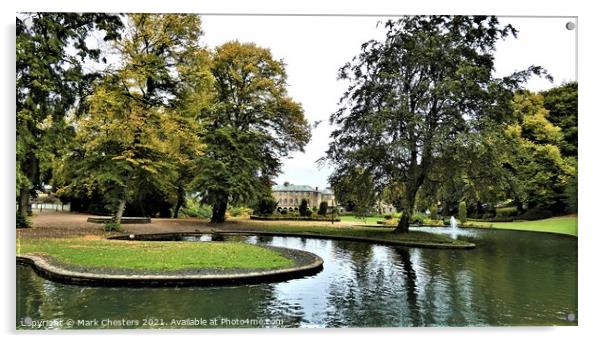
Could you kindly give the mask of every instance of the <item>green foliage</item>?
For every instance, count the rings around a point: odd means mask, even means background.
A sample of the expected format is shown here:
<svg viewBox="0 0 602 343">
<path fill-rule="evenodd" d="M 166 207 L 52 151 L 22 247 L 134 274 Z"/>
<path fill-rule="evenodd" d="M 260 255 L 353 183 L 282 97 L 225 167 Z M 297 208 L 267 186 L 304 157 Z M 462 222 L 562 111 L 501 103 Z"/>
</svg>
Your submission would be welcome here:
<svg viewBox="0 0 602 343">
<path fill-rule="evenodd" d="M 462 180 L 462 174 L 470 172 L 472 162 L 478 159 L 480 171 L 487 170 L 489 165 L 496 165 L 497 161 L 485 158 L 488 154 L 484 132 L 500 132 L 502 126 L 512 119 L 509 113 L 513 93 L 532 75 L 545 73 L 542 67 L 532 67 L 501 78 L 494 77 L 494 49 L 497 41 L 518 32 L 511 26 L 501 26 L 496 17 L 468 16 L 407 16 L 395 21 L 389 21 L 384 25 L 387 31 L 384 41 L 370 41 L 363 44 L 360 54 L 340 69 L 339 78 L 349 82 L 350 86 L 343 95 L 340 109 L 331 115 L 330 121 L 335 126 L 326 158 L 335 168 L 330 180 L 340 200 L 351 200 L 368 208 L 389 192 L 388 202 L 403 209 L 407 216 L 401 218 L 398 232 L 407 232 L 408 218 L 414 208 L 417 195 L 426 180 L 445 180 L 449 175 L 450 167 L 459 176 L 453 180 Z"/>
<path fill-rule="evenodd" d="M 120 231 L 121 229 L 121 225 L 120 223 L 115 221 L 116 220 L 112 220 L 106 223 L 105 223 L 103 227 L 105 231 Z"/>
<path fill-rule="evenodd" d="M 103 79 L 95 83 L 92 94 L 86 101 L 87 112 L 78 119 L 74 150 L 61 164 L 63 175 L 55 180 L 62 185 L 59 194 L 72 194 L 97 192 L 104 195 L 109 211 L 119 219 L 123 213 L 126 203 L 134 202 L 139 203 L 146 197 L 158 194 L 167 194 L 178 189 L 178 201 L 182 202 L 185 194 L 184 186 L 188 181 L 182 172 L 199 153 L 200 141 L 196 138 L 200 129 L 195 119 L 199 105 L 193 109 L 177 101 L 198 101 L 198 97 L 186 97 L 193 90 L 204 94 L 197 84 L 204 76 L 198 63 L 209 60 L 202 59 L 203 49 L 198 46 L 200 31 L 200 18 L 195 15 L 158 15 L 136 14 L 129 16 L 129 26 L 123 38 L 113 46 L 121 55 L 123 62 L 121 68 L 108 72 Z M 175 62 L 187 61 L 191 55 L 196 56 L 200 62 L 181 65 Z M 204 66 L 208 74 L 209 67 Z"/>
<path fill-rule="evenodd" d="M 467 208 L 466 203 L 467 202 L 463 201 L 459 203 L 458 218 L 463 225 L 466 221 L 467 217 Z"/>
<path fill-rule="evenodd" d="M 578 180 L 577 175 L 573 175 L 567 182 L 566 188 L 565 190 L 566 202 L 568 209 L 572 212 L 577 212 L 578 208 Z"/>
<path fill-rule="evenodd" d="M 410 223 L 418 225 L 424 225 L 428 218 L 425 214 L 421 213 L 415 213 L 411 216 Z"/>
<path fill-rule="evenodd" d="M 317 212 L 318 215 L 322 215 L 323 216 L 327 214 L 328 206 L 327 202 L 325 201 L 321 201 L 323 202 L 320 202 L 318 211 Z"/>
<path fill-rule="evenodd" d="M 199 218 L 210 218 L 212 214 L 212 210 L 211 206 L 204 204 L 198 202 L 193 199 L 187 199 L 185 207 L 182 210 L 185 216 Z"/>
<path fill-rule="evenodd" d="M 18 211 L 16 213 L 16 227 L 19 228 L 27 228 L 31 227 L 31 222 L 29 218 L 30 217 L 24 216 Z"/>
<path fill-rule="evenodd" d="M 311 211 L 309 210 L 308 203 L 307 199 L 302 199 L 301 203 L 299 207 L 299 214 L 302 216 L 309 216 L 311 215 Z"/>
<path fill-rule="evenodd" d="M 286 88 L 286 75 L 283 61 L 274 59 L 268 49 L 258 47 L 253 43 L 244 44 L 234 41 L 223 44 L 216 49 L 211 70 L 215 81 L 216 102 L 210 111 L 201 114 L 201 119 L 209 129 L 202 137 L 205 153 L 195 161 L 198 168 L 194 182 L 196 190 L 207 193 L 202 200 L 217 207 L 212 222 L 222 222 L 228 203 L 249 203 L 269 193 L 271 185 L 269 180 L 279 173 L 281 164 L 280 159 L 293 151 L 302 150 L 309 140 L 311 134 L 301 106 L 288 96 Z"/>
<path fill-rule="evenodd" d="M 393 216 L 389 214 L 385 215 L 384 214 L 384 219 L 387 220 L 392 220 L 393 218 Z"/>
<path fill-rule="evenodd" d="M 83 64 L 93 62 L 100 63 L 101 50 L 88 48 L 85 41 L 95 32 L 107 42 L 118 37 L 122 24 L 119 16 L 106 14 L 50 13 L 18 13 L 16 20 L 16 180 L 17 193 L 24 194 L 19 197 L 23 215 L 32 190 L 40 190 L 43 183 L 48 183 L 55 172 L 54 167 L 55 161 L 68 152 L 75 128 L 69 123 L 68 116 L 81 114 L 85 106 L 84 98 L 94 80 L 99 77 L 99 73 L 89 73 Z"/>
<path fill-rule="evenodd" d="M 232 217 L 247 217 L 254 211 L 250 208 L 242 206 L 238 207 L 234 206 L 236 207 L 230 207 L 228 210 L 228 215 Z"/>
<path fill-rule="evenodd" d="M 517 209 L 514 205 L 514 207 L 510 207 L 496 208 L 496 218 L 511 218 L 515 217 L 519 214 Z"/>
<path fill-rule="evenodd" d="M 518 217 L 517 218 L 517 219 L 524 220 L 538 220 L 545 219 L 549 218 L 553 216 L 553 212 L 549 210 L 545 209 L 538 208 L 534 208 L 528 210 L 523 214 Z"/>
<path fill-rule="evenodd" d="M 576 158 L 563 156 L 559 147 L 563 137 L 561 129 L 548 121 L 549 111 L 544 108 L 544 99 L 542 95 L 529 92 L 516 93 L 513 102 L 514 114 L 518 119 L 517 123 L 507 126 L 505 132 L 509 147 L 501 159 L 507 170 L 505 179 L 517 204 L 522 207 L 529 208 L 544 208 L 560 212 L 564 211 L 565 203 L 565 190 L 570 179 L 576 176 Z"/>
<path fill-rule="evenodd" d="M 562 130 L 562 141 L 560 144 L 561 151 L 564 156 L 572 156 L 576 157 L 578 152 L 578 84 L 574 81 L 548 90 L 542 93 L 544 97 L 544 106 L 549 112 L 548 118 L 550 122 Z"/>
<path fill-rule="evenodd" d="M 432 205 L 429 209 L 430 213 L 429 216 L 430 219 L 434 220 L 438 220 L 439 216 L 438 215 L 438 209 L 437 205 Z"/>
<path fill-rule="evenodd" d="M 254 208 L 254 214 L 265 215 L 269 215 L 273 214 L 276 210 L 278 203 L 274 198 L 270 197 L 262 197 L 256 204 Z"/>
</svg>

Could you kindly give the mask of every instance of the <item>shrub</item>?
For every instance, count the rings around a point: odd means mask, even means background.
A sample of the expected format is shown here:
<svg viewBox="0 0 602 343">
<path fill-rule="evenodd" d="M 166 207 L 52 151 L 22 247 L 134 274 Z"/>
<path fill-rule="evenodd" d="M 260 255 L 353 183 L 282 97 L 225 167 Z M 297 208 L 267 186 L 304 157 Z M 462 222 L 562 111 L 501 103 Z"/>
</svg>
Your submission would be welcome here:
<svg viewBox="0 0 602 343">
<path fill-rule="evenodd" d="M 121 224 L 116 222 L 115 220 L 112 220 L 104 224 L 104 230 L 107 231 L 120 231 L 121 227 Z"/>
<path fill-rule="evenodd" d="M 187 199 L 185 207 L 181 211 L 184 215 L 188 217 L 203 218 L 211 218 L 212 214 L 212 207 L 206 204 L 202 204 L 192 199 Z"/>
<path fill-rule="evenodd" d="M 243 216 L 247 216 L 251 214 L 252 210 L 246 207 L 242 206 L 240 207 L 231 207 L 228 211 L 229 216 L 236 217 Z"/>
<path fill-rule="evenodd" d="M 323 216 L 327 214 L 328 205 L 326 201 L 322 201 L 319 206 L 318 215 L 322 215 Z"/>
<path fill-rule="evenodd" d="M 434 205 L 429 208 L 430 213 L 429 216 L 429 218 L 432 220 L 437 220 L 438 218 L 438 207 L 435 205 Z"/>
<path fill-rule="evenodd" d="M 281 216 L 282 215 L 286 215 L 288 214 L 288 210 L 286 209 L 284 209 L 280 211 Z"/>
<path fill-rule="evenodd" d="M 299 214 L 302 216 L 309 216 L 311 212 L 308 207 L 308 202 L 306 199 L 302 199 L 299 209 Z"/>
<path fill-rule="evenodd" d="M 461 223 L 463 224 L 466 222 L 467 214 L 467 208 L 466 203 L 465 201 L 461 201 L 459 204 L 458 216 Z"/>
<path fill-rule="evenodd" d="M 514 217 L 518 215 L 518 211 L 516 207 L 505 207 L 501 208 L 497 208 L 496 211 L 496 217 L 499 218 L 507 218 Z"/>
<path fill-rule="evenodd" d="M 31 227 L 31 224 L 30 219 L 26 216 L 22 216 L 21 213 L 17 212 L 16 215 L 16 227 L 19 228 L 27 228 Z"/>
<path fill-rule="evenodd" d="M 308 209 L 305 216 L 310 217 L 312 216 L 313 212 L 313 211 Z"/>
<path fill-rule="evenodd" d="M 530 209 L 520 216 L 516 218 L 522 220 L 536 220 L 549 218 L 553 216 L 553 212 L 548 210 L 535 208 L 534 209 Z"/>
<path fill-rule="evenodd" d="M 393 219 L 393 216 L 389 214 L 385 215 L 384 214 L 384 218 L 385 220 L 389 220 Z"/>
<path fill-rule="evenodd" d="M 411 218 L 410 222 L 413 224 L 423 225 L 424 224 L 426 219 L 427 219 L 425 214 L 421 213 L 416 213 L 412 215 Z"/>
<path fill-rule="evenodd" d="M 424 223 L 426 225 L 435 225 L 439 226 L 444 225 L 444 221 L 443 220 L 431 219 L 426 219 Z"/>
<path fill-rule="evenodd" d="M 276 209 L 278 202 L 274 199 L 271 197 L 264 197 L 259 200 L 254 206 L 255 214 L 265 215 L 269 215 L 273 213 Z"/>
</svg>

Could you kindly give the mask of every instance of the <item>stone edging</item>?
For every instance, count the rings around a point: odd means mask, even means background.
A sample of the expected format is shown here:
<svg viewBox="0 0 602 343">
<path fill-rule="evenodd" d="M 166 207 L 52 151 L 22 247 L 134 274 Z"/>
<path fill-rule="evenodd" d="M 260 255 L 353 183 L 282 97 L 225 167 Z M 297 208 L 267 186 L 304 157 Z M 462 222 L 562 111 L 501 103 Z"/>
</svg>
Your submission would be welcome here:
<svg viewBox="0 0 602 343">
<path fill-rule="evenodd" d="M 213 234 L 239 234 L 256 235 L 273 236 L 294 237 L 311 238 L 361 242 L 386 245 L 397 246 L 425 248 L 446 249 L 472 249 L 476 247 L 475 243 L 459 244 L 435 243 L 413 242 L 404 242 L 391 240 L 363 237 L 344 236 L 334 235 L 327 235 L 308 233 L 275 232 L 267 231 L 243 230 L 215 230 L 206 232 L 188 232 L 166 233 L 144 234 L 137 234 L 133 238 L 128 235 L 111 236 L 107 239 L 136 240 L 157 240 L 163 238 L 190 235 Z"/>
<path fill-rule="evenodd" d="M 248 284 L 283 281 L 315 274 L 323 269 L 323 259 L 312 253 L 295 249 L 282 248 L 273 249 L 290 253 L 286 255 L 301 255 L 302 259 L 310 260 L 303 263 L 297 259 L 293 259 L 296 265 L 288 268 L 274 269 L 262 271 L 255 271 L 217 274 L 201 273 L 191 273 L 175 275 L 165 274 L 108 274 L 74 271 L 52 263 L 51 261 L 41 256 L 33 255 L 20 255 L 16 257 L 17 262 L 31 266 L 37 274 L 52 281 L 69 284 L 92 286 L 147 287 L 178 286 L 212 286 L 225 285 Z"/>
</svg>

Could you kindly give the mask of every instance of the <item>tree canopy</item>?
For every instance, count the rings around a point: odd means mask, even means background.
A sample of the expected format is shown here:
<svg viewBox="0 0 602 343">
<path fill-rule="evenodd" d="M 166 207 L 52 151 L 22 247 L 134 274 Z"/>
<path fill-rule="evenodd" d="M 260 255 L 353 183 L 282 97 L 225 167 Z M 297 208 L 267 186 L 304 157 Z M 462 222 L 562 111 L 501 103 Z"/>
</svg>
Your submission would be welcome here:
<svg viewBox="0 0 602 343">
<path fill-rule="evenodd" d="M 343 193 L 354 192 L 348 185 L 362 183 L 370 184 L 372 196 L 365 193 L 358 197 L 367 199 L 370 204 L 384 194 L 386 190 L 394 190 L 402 195 L 399 204 L 403 212 L 397 231 L 407 232 L 417 193 L 428 178 L 436 178 L 435 171 L 448 170 L 452 173 L 462 165 L 453 163 L 459 156 L 470 158 L 472 149 L 480 145 L 487 132 L 498 130 L 500 126 L 512 120 L 511 101 L 515 92 L 530 75 L 546 73 L 541 67 L 532 66 L 502 78 L 493 77 L 496 41 L 518 33 L 511 25 L 501 26 L 496 17 L 474 16 L 408 16 L 385 24 L 387 34 L 383 42 L 369 41 L 362 45 L 360 54 L 340 70 L 339 77 L 351 83 L 341 100 L 341 108 L 331 116 L 331 123 L 337 127 L 331 135 L 332 141 L 325 157 L 336 168 L 330 179 L 336 191 L 344 189 Z"/>
<path fill-rule="evenodd" d="M 288 96 L 286 88 L 286 75 L 284 63 L 273 58 L 269 50 L 250 43 L 242 43 L 234 41 L 218 47 L 213 58 L 212 73 L 215 79 L 216 100 L 212 110 L 207 112 L 202 119 L 208 129 L 202 137 L 205 153 L 196 161 L 199 168 L 195 182 L 195 188 L 203 194 L 203 200 L 213 206 L 212 222 L 222 222 L 225 218 L 225 212 L 229 203 L 251 202 L 270 193 L 271 179 L 279 173 L 281 164 L 280 159 L 293 151 L 302 151 L 310 138 L 310 128 L 304 116 L 301 105 Z"/>
<path fill-rule="evenodd" d="M 17 15 L 16 22 L 16 168 L 16 184 L 19 195 L 19 206 L 21 215 L 26 216 L 30 196 L 52 177 L 52 166 L 55 156 L 61 155 L 74 131 L 65 118 L 72 113 L 81 113 L 84 96 L 89 94 L 91 82 L 100 76 L 95 72 L 88 72 L 82 67 L 86 61 L 98 61 L 102 54 L 100 49 L 87 47 L 86 39 L 95 31 L 107 42 L 118 37 L 122 24 L 119 16 L 106 14 L 48 13 L 32 13 Z"/>
</svg>

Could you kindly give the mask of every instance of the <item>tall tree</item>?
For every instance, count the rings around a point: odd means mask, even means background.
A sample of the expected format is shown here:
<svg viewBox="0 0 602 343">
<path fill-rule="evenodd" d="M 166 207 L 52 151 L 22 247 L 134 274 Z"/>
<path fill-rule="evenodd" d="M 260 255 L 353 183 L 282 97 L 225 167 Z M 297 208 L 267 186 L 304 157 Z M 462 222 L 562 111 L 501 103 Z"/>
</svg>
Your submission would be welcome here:
<svg viewBox="0 0 602 343">
<path fill-rule="evenodd" d="M 77 132 L 80 148 L 65 164 L 76 177 L 70 178 L 67 188 L 85 186 L 88 190 L 101 189 L 107 200 L 116 222 L 120 221 L 128 201 L 143 201 L 149 190 L 156 189 L 164 193 L 174 193 L 178 176 L 178 168 L 185 160 L 183 153 L 194 154 L 198 146 L 195 112 L 201 106 L 190 103 L 202 98 L 203 78 L 211 79 L 208 67 L 207 53 L 198 45 L 201 32 L 199 16 L 170 14 L 160 15 L 136 14 L 130 16 L 124 38 L 114 45 L 124 62 L 117 70 L 109 72 L 102 81 L 97 84 L 89 101 L 89 112 L 79 123 Z"/>
<path fill-rule="evenodd" d="M 472 147 L 484 137 L 483 132 L 492 131 L 511 119 L 510 102 L 514 92 L 531 75 L 545 72 L 541 67 L 532 67 L 502 78 L 495 78 L 493 53 L 498 40 L 518 32 L 511 25 L 501 26 L 496 17 L 474 16 L 408 16 L 385 24 L 387 33 L 383 43 L 373 40 L 363 44 L 361 53 L 339 71 L 339 78 L 352 83 L 341 99 L 341 108 L 331 116 L 330 122 L 338 127 L 331 134 L 332 141 L 325 157 L 335 168 L 330 180 L 335 189 L 346 188 L 343 184 L 354 180 L 353 175 L 360 175 L 362 180 L 371 180 L 374 194 L 380 196 L 386 188 L 397 189 L 402 195 L 401 208 L 403 212 L 396 233 L 408 232 L 410 218 L 414 209 L 417 193 L 433 171 L 456 166 L 448 164 L 449 159 Z"/>
<path fill-rule="evenodd" d="M 553 124 L 549 119 L 549 111 L 544 108 L 544 95 L 524 91 L 517 93 L 513 101 L 514 113 L 518 119 L 517 123 L 508 126 L 505 130 L 508 139 L 506 144 L 509 148 L 505 157 L 510 172 L 507 176 L 512 186 L 511 193 L 519 207 L 549 209 L 555 212 L 562 212 L 566 202 L 565 190 L 571 178 L 576 175 L 576 160 L 572 157 L 562 156 L 561 149 L 564 137 L 561 128 Z"/>
<path fill-rule="evenodd" d="M 62 154 L 62 148 L 67 145 L 66 140 L 73 136 L 73 130 L 65 119 L 71 113 L 81 113 L 79 105 L 84 103 L 83 98 L 88 94 L 91 81 L 97 77 L 98 73 L 87 73 L 82 66 L 87 60 L 98 61 L 102 52 L 96 48 L 89 48 L 85 40 L 94 33 L 106 41 L 116 39 L 123 24 L 117 15 L 62 13 L 27 13 L 16 16 L 16 141 L 17 191 L 19 195 L 19 207 L 21 215 L 26 216 L 29 205 L 29 197 L 51 178 L 52 171 L 51 167 L 56 156 Z"/>
<path fill-rule="evenodd" d="M 213 206 L 212 222 L 224 222 L 228 203 L 251 202 L 268 193 L 269 180 L 278 174 L 281 164 L 280 159 L 297 150 L 302 151 L 310 138 L 310 128 L 304 116 L 301 105 L 288 96 L 286 88 L 286 75 L 284 63 L 273 58 L 269 50 L 250 43 L 242 44 L 234 40 L 217 48 L 214 55 L 212 71 L 215 79 L 216 95 L 216 105 L 202 118 L 207 130 L 203 136 L 204 152 L 196 164 L 200 167 L 195 181 L 196 187 L 203 195 L 203 200 Z"/>
<path fill-rule="evenodd" d="M 557 87 L 552 88 L 542 93 L 544 97 L 544 106 L 549 112 L 548 118 L 551 123 L 561 128 L 563 135 L 563 140 L 561 144 L 561 151 L 564 156 L 577 156 L 578 150 L 578 84 L 575 82 L 570 82 Z"/>
</svg>

